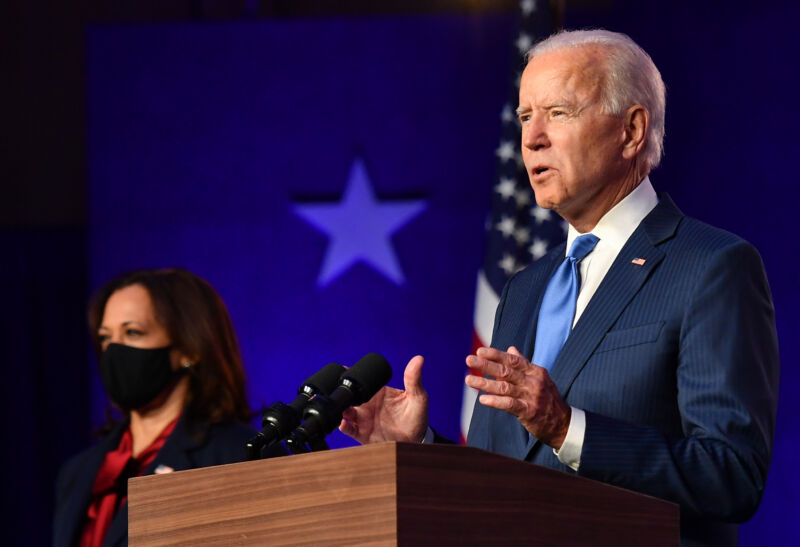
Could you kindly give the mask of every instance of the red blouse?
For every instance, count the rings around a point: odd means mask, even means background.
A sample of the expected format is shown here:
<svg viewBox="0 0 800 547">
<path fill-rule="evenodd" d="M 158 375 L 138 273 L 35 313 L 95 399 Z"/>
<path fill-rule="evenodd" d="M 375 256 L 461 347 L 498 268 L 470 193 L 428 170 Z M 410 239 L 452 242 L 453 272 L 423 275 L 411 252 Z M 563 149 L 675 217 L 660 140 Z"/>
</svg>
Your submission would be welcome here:
<svg viewBox="0 0 800 547">
<path fill-rule="evenodd" d="M 179 418 L 175 418 L 159 435 L 155 440 L 136 457 L 132 457 L 132 439 L 130 428 L 126 429 L 116 450 L 107 453 L 103 462 L 98 471 L 92 490 L 92 499 L 87 512 L 87 517 L 79 543 L 80 547 L 100 547 L 118 509 L 127 500 L 127 478 L 140 476 L 147 467 L 154 459 L 175 427 Z"/>
</svg>

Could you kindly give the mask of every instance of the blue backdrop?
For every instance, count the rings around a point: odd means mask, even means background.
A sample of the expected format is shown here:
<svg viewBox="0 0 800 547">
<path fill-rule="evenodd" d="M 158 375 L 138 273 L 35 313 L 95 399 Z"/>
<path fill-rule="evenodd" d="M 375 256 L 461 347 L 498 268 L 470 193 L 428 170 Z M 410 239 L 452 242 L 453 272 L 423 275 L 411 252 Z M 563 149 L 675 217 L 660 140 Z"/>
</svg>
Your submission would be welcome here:
<svg viewBox="0 0 800 547">
<path fill-rule="evenodd" d="M 241 341 L 254 406 L 290 398 L 302 380 L 329 361 L 351 364 L 369 350 L 384 354 L 397 371 L 392 384 L 402 386 L 402 367 L 415 352 L 425 355 L 427 387 L 437 396 L 432 418 L 448 434 L 457 438 L 464 354 L 470 345 L 475 278 L 483 253 L 483 226 L 490 198 L 499 117 L 509 73 L 509 42 L 515 23 L 512 17 L 417 17 L 93 28 L 88 41 L 90 247 L 91 280 L 93 287 L 125 269 L 171 265 L 183 266 L 210 280 L 228 304 Z M 107 403 L 95 373 L 93 416 L 100 417 Z M 331 440 L 335 446 L 349 441 L 337 432 Z"/>
<path fill-rule="evenodd" d="M 425 382 L 432 399 L 432 422 L 451 438 L 457 436 L 465 353 L 470 345 L 475 277 L 481 260 L 502 105 L 506 96 L 516 20 L 511 16 L 463 15 L 93 27 L 87 37 L 87 85 L 89 193 L 88 264 L 92 288 L 126 268 L 183 266 L 210 280 L 228 303 L 242 344 L 254 407 L 290 398 L 302 378 L 333 359 L 349 365 L 369 350 L 383 353 L 396 369 L 392 385 L 400 386 L 402 367 L 414 353 L 426 355 Z M 626 9 L 587 20 L 567 17 L 568 26 L 603 26 L 628 33 L 652 55 L 668 87 L 666 159 L 651 177 L 657 189 L 669 191 L 685 213 L 740 234 L 761 249 L 775 298 L 782 358 L 781 400 L 773 466 L 761 510 L 741 531 L 743 545 L 800 541 L 792 519 L 798 505 L 794 458 L 798 436 L 792 387 L 800 385 L 794 367 L 799 294 L 793 256 L 798 246 L 785 238 L 799 195 L 789 163 L 796 147 L 798 75 L 788 62 L 800 9 L 780 2 L 735 6 L 694 6 L 691 12 L 625 1 Z M 92 383 L 92 423 L 100 422 L 106 403 L 92 363 L 85 370 Z M 367 233 L 370 243 L 354 247 L 351 243 Z M 336 433 L 332 445 L 348 444 Z"/>
</svg>

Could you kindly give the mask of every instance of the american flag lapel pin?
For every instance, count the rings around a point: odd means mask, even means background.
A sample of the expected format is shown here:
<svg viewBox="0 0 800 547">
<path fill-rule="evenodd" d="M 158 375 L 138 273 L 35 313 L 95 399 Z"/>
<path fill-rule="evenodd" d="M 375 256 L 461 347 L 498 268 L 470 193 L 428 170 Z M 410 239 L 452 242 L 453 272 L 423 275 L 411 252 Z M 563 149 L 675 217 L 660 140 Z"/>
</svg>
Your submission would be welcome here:
<svg viewBox="0 0 800 547">
<path fill-rule="evenodd" d="M 642 258 L 636 258 L 632 260 L 631 263 L 635 265 L 640 266 L 644 265 L 646 261 L 646 259 Z"/>
</svg>

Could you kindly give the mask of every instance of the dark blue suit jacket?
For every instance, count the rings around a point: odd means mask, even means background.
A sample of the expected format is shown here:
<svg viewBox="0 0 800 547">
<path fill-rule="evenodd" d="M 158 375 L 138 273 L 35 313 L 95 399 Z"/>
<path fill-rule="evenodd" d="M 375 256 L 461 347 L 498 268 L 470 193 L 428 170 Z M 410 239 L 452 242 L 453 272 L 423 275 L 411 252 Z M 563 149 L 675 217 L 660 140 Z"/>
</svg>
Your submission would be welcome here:
<svg viewBox="0 0 800 547">
<path fill-rule="evenodd" d="M 773 304 L 760 256 L 752 246 L 736 236 L 682 215 L 668 196 L 662 195 L 656 208 L 645 218 L 626 243 L 572 331 L 552 369 L 551 377 L 568 404 L 586 411 L 586 432 L 578 474 L 678 503 L 681 509 L 681 533 L 683 545 L 736 544 L 738 522 L 748 519 L 760 503 L 770 461 L 778 393 L 779 363 Z M 492 346 L 504 350 L 513 345 L 531 359 L 540 303 L 548 280 L 566 253 L 564 244 L 516 275 L 506 284 L 496 313 Z M 470 445 L 567 472 L 572 470 L 559 462 L 551 448 L 531 438 L 513 415 L 476 404 L 467 441 Z M 637 257 L 646 260 L 642 266 L 631 263 Z"/>
<path fill-rule="evenodd" d="M 153 474 L 155 468 L 162 464 L 177 471 L 243 461 L 245 457 L 245 442 L 255 434 L 255 430 L 243 424 L 231 423 L 210 426 L 193 422 L 184 413 L 154 460 L 145 470 L 144 475 Z M 53 545 L 66 547 L 77 543 L 91 498 L 91 492 L 97 472 L 106 454 L 116 448 L 128 423 L 123 421 L 96 445 L 72 458 L 61 468 L 56 485 L 56 495 Z M 105 546 L 127 545 L 128 534 L 127 503 L 121 506 L 113 520 L 104 541 Z"/>
</svg>

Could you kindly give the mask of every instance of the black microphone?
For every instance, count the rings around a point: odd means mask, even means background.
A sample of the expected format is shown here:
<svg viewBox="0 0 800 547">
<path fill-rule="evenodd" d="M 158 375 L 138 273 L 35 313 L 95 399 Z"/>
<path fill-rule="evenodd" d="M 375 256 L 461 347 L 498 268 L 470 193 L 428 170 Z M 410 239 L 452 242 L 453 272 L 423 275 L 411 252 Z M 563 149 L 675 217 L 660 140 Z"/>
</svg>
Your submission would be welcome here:
<svg viewBox="0 0 800 547">
<path fill-rule="evenodd" d="M 335 363 L 330 363 L 306 380 L 298 390 L 298 396 L 288 405 L 281 402 L 275 402 L 262 413 L 262 430 L 254 437 L 247 442 L 245 447 L 248 460 L 256 460 L 261 458 L 262 450 L 287 436 L 294 429 L 301 423 L 303 411 L 309 400 L 318 395 L 326 395 L 335 390 L 345 369 L 342 365 Z"/>
<path fill-rule="evenodd" d="M 326 447 L 323 439 L 340 424 L 344 410 L 352 406 L 357 406 L 369 400 L 390 380 L 393 373 L 389 364 L 380 354 L 368 353 L 342 375 L 337 386 L 328 396 L 318 396 L 308 403 L 303 413 L 303 422 L 286 439 L 287 448 L 294 453 L 304 453 Z"/>
</svg>

